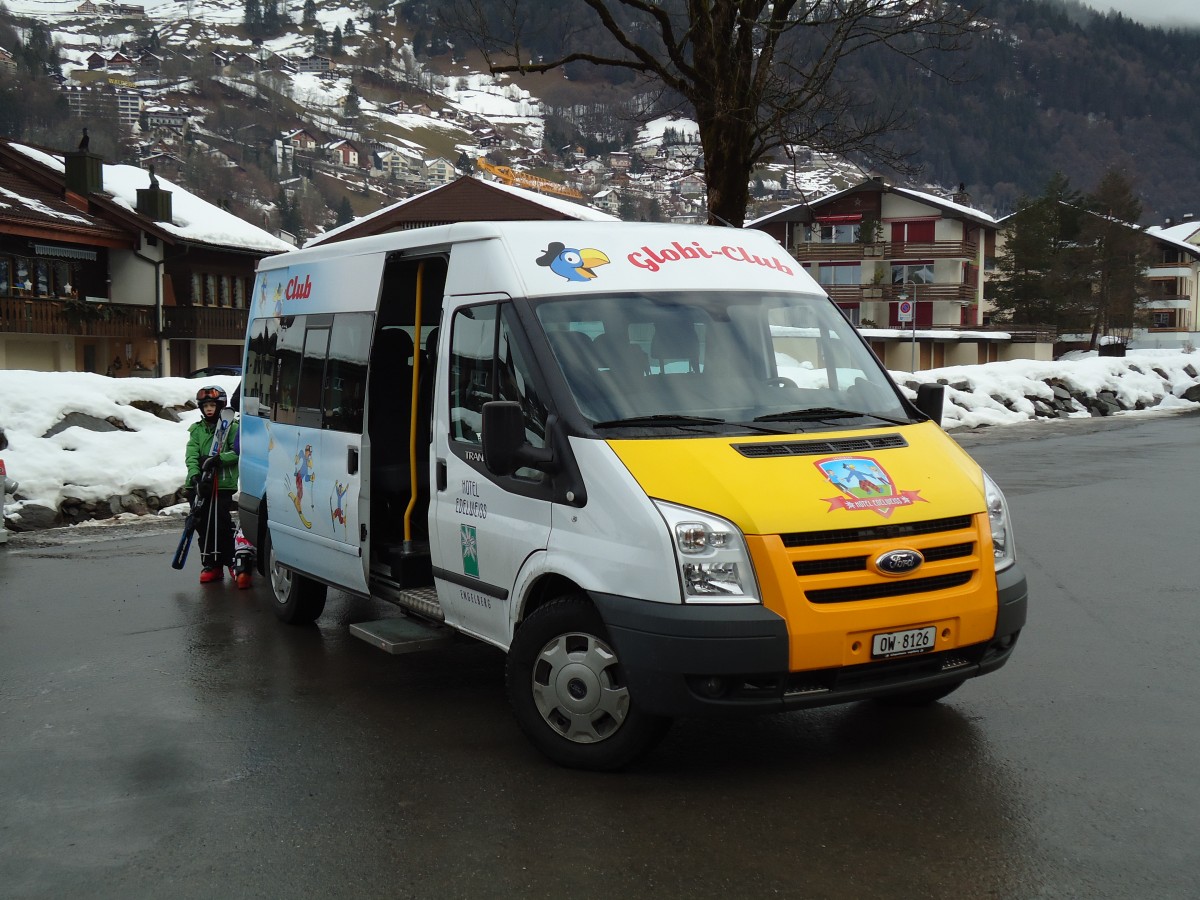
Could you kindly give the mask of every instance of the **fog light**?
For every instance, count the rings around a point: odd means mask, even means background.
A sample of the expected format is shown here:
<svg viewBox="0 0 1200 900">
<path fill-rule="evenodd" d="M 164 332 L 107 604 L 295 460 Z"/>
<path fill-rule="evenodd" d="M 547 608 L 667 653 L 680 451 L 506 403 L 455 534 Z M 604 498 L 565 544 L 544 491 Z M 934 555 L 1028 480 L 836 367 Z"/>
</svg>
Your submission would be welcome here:
<svg viewBox="0 0 1200 900">
<path fill-rule="evenodd" d="M 726 693 L 727 687 L 727 682 L 725 678 L 717 676 L 701 676 L 690 679 L 693 690 L 697 693 L 709 699 L 715 699 Z"/>
</svg>

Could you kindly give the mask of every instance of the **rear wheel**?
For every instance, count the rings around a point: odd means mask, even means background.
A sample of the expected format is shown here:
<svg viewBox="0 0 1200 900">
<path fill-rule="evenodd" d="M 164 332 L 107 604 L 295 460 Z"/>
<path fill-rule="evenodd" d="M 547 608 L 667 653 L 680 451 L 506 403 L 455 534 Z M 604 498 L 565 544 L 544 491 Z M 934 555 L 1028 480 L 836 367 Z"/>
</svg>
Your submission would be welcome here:
<svg viewBox="0 0 1200 900">
<path fill-rule="evenodd" d="M 325 605 L 327 589 L 325 585 L 298 574 L 280 563 L 277 557 L 268 531 L 265 539 L 266 547 L 267 573 L 272 587 L 274 612 L 280 620 L 292 625 L 305 625 L 313 623 L 322 613 Z"/>
<path fill-rule="evenodd" d="M 611 770 L 625 766 L 652 748 L 667 731 L 671 720 L 642 712 L 631 693 L 600 616 L 590 601 L 573 593 L 554 600 L 535 610 L 516 632 L 508 656 L 506 678 L 508 697 L 519 725 L 536 747 L 557 764 L 578 769 Z"/>
</svg>

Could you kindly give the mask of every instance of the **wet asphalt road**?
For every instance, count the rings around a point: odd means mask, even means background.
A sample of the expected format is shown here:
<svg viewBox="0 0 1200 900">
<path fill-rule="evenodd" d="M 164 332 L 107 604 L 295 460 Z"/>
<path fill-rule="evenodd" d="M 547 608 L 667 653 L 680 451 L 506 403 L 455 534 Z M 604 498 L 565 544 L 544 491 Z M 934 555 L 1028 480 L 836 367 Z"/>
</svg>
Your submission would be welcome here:
<svg viewBox="0 0 1200 900">
<path fill-rule="evenodd" d="M 274 620 L 263 585 L 251 592 L 196 584 L 196 558 L 183 575 L 168 568 L 178 523 L 89 528 L 14 537 L 0 553 L 0 897 L 75 898 L 107 897 L 690 898 L 1192 898 L 1200 896 L 1200 687 L 1197 541 L 1200 413 L 1008 427 L 959 437 L 1006 489 L 1031 590 L 1031 619 L 1011 664 L 927 710 L 892 711 L 865 704 L 762 718 L 679 722 L 657 751 L 630 771 L 610 776 L 566 771 L 544 762 L 521 736 L 504 703 L 501 653 L 467 641 L 447 651 L 393 658 L 347 635 L 347 622 L 376 617 L 372 604 L 335 593 L 316 628 L 292 629 Z"/>
</svg>

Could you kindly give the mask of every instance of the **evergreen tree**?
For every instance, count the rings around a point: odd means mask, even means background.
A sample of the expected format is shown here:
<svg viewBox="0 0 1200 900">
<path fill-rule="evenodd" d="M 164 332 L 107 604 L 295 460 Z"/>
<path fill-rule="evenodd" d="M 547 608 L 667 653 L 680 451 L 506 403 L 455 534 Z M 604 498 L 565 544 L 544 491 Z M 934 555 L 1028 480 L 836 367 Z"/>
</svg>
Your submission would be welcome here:
<svg viewBox="0 0 1200 900">
<path fill-rule="evenodd" d="M 1084 217 L 1080 243 L 1091 250 L 1090 261 L 1094 274 L 1090 348 L 1096 349 L 1100 336 L 1116 336 L 1127 339 L 1134 326 L 1137 311 L 1144 303 L 1147 291 L 1145 272 L 1150 260 L 1151 248 L 1149 239 L 1137 224 L 1142 214 L 1142 206 L 1129 179 L 1117 170 L 1108 170 L 1087 199 L 1087 207 L 1092 214 Z"/>
<path fill-rule="evenodd" d="M 348 90 L 343 106 L 343 114 L 345 118 L 350 119 L 357 118 L 361 112 L 360 98 L 357 89 L 352 83 Z"/>
<path fill-rule="evenodd" d="M 313 51 L 314 55 L 323 55 L 328 53 L 329 49 L 329 40 L 327 35 L 321 25 L 316 24 L 313 35 Z"/>
<path fill-rule="evenodd" d="M 273 36 L 279 34 L 282 26 L 282 22 L 277 0 L 262 0 L 263 8 L 263 32 L 267 35 Z"/>
<path fill-rule="evenodd" d="M 354 218 L 354 214 L 348 197 L 343 195 L 337 210 L 336 219 L 336 224 L 339 226 L 350 223 Z"/>
<path fill-rule="evenodd" d="M 249 34 L 253 35 L 257 35 L 262 32 L 263 22 L 263 13 L 260 0 L 244 0 L 244 24 Z"/>
<path fill-rule="evenodd" d="M 353 18 L 347 19 L 343 29 L 343 36 L 346 37 L 356 36 L 356 29 Z"/>
<path fill-rule="evenodd" d="M 308 26 L 316 24 L 317 19 L 316 16 L 317 12 L 315 0 L 305 0 L 303 5 L 302 20 L 302 25 Z"/>
<path fill-rule="evenodd" d="M 1051 327 L 1060 333 L 1080 328 L 1086 319 L 1091 293 L 1086 252 L 1081 252 L 1080 237 L 1084 198 L 1061 173 L 1056 173 L 1047 183 L 1041 197 L 1020 199 L 1016 213 L 1011 217 L 1003 232 L 1004 247 L 997 259 L 996 272 L 989 285 L 990 298 L 995 306 L 997 321 L 1018 325 Z"/>
<path fill-rule="evenodd" d="M 343 36 L 340 26 L 335 26 L 330 43 L 330 51 L 333 56 L 340 56 L 343 52 Z"/>
</svg>

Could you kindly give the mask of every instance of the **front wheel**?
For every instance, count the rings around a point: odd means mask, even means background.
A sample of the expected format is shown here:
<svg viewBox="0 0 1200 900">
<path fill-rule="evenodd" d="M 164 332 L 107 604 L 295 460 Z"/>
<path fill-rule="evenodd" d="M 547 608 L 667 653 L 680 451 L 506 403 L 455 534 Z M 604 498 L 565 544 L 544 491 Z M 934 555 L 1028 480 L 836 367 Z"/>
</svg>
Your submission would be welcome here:
<svg viewBox="0 0 1200 900">
<path fill-rule="evenodd" d="M 283 622 L 294 625 L 311 625 L 322 614 L 326 601 L 327 590 L 325 585 L 294 572 L 279 562 L 268 532 L 265 539 L 266 547 L 267 573 L 270 580 L 274 602 L 273 607 L 275 614 Z"/>
<path fill-rule="evenodd" d="M 645 713 L 635 703 L 599 613 L 587 599 L 573 593 L 554 600 L 535 610 L 517 630 L 509 651 L 506 672 L 506 689 L 518 724 L 533 744 L 554 762 L 567 767 L 592 770 L 611 770 L 623 767 L 648 751 L 665 735 L 671 720 Z"/>
</svg>

